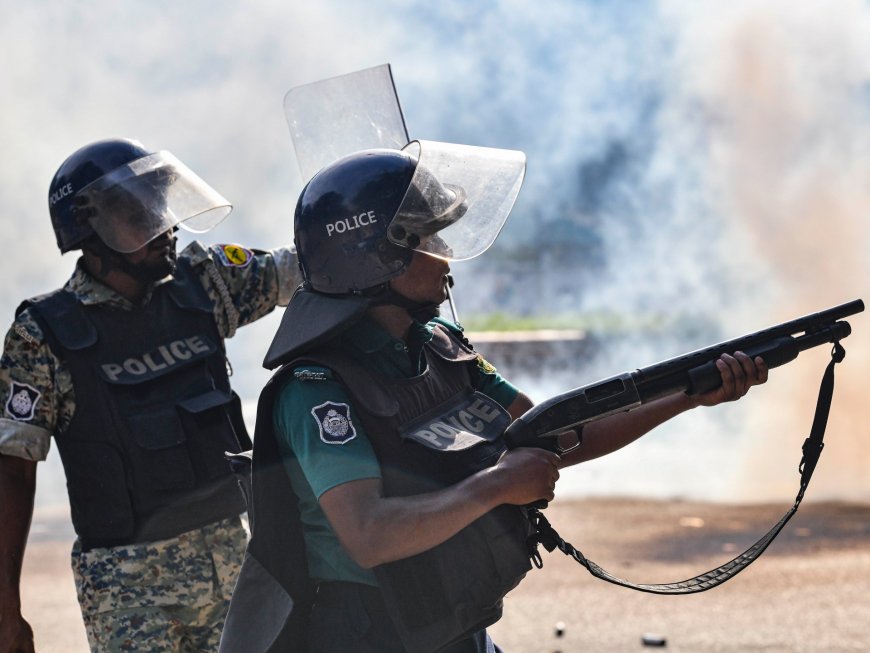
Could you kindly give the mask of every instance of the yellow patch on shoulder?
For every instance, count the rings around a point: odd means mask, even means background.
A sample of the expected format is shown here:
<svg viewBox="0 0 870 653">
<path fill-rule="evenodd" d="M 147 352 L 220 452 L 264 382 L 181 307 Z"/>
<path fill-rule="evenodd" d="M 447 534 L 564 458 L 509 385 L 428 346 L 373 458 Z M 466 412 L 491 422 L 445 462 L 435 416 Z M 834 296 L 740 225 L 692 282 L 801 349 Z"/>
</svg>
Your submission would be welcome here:
<svg viewBox="0 0 870 653">
<path fill-rule="evenodd" d="M 479 354 L 477 356 L 477 364 L 479 369 L 484 373 L 489 374 L 493 374 L 497 372 L 496 368 Z"/>
<path fill-rule="evenodd" d="M 232 244 L 223 244 L 217 246 L 218 255 L 221 261 L 225 266 L 244 267 L 248 265 L 253 259 L 253 255 L 252 251 L 238 245 Z"/>
</svg>

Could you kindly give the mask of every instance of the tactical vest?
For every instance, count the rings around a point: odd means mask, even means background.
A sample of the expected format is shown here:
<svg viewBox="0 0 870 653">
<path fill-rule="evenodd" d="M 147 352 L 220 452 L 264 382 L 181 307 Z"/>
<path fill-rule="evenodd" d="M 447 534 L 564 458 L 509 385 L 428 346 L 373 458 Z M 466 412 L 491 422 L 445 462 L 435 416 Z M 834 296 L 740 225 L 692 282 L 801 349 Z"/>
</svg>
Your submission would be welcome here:
<svg viewBox="0 0 870 653">
<path fill-rule="evenodd" d="M 82 305 L 70 291 L 60 290 L 32 303 L 22 304 L 19 311 L 29 306 L 44 332 L 49 346 L 70 370 L 75 397 L 75 413 L 68 428 L 55 437 L 66 475 L 73 523 L 84 549 L 165 539 L 245 511 L 244 500 L 224 456 L 225 451 L 237 452 L 251 445 L 241 415 L 240 401 L 229 386 L 223 342 L 214 321 L 212 303 L 187 260 L 180 259 L 175 279 L 157 287 L 148 305 L 126 312 L 103 305 Z"/>
<path fill-rule="evenodd" d="M 295 497 L 279 496 L 276 478 L 266 491 L 262 471 L 275 470 L 277 449 L 270 419 L 259 420 L 261 415 L 271 416 L 277 379 L 301 364 L 312 363 L 332 369 L 353 398 L 356 413 L 365 428 L 380 463 L 385 496 L 405 496 L 436 490 L 453 484 L 482 469 L 493 466 L 506 448 L 499 437 L 511 417 L 491 399 L 473 391 L 467 365 L 477 356 L 439 324 L 432 341 L 423 347 L 427 365 L 424 373 L 411 379 L 389 380 L 371 372 L 347 357 L 316 350 L 284 366 L 267 386 L 259 406 L 254 457 L 254 527 L 250 551 L 258 558 L 252 569 L 269 571 L 288 590 L 283 606 L 292 606 L 296 621 L 307 612 L 311 589 L 298 581 L 305 568 L 298 560 L 294 570 L 287 562 L 287 545 L 264 542 L 263 534 L 277 527 L 262 521 L 276 518 L 276 502 L 285 510 L 295 504 Z M 418 653 L 434 652 L 496 622 L 502 615 L 502 598 L 519 583 L 531 566 L 525 542 L 531 530 L 522 508 L 505 504 L 488 513 L 445 542 L 420 554 L 375 568 L 375 573 L 394 623 L 406 649 Z M 282 526 L 285 536 L 302 547 L 298 513 Z M 289 630 L 301 633 L 298 621 Z M 236 621 L 231 607 L 228 625 Z M 276 646 L 262 650 L 281 650 Z"/>
</svg>

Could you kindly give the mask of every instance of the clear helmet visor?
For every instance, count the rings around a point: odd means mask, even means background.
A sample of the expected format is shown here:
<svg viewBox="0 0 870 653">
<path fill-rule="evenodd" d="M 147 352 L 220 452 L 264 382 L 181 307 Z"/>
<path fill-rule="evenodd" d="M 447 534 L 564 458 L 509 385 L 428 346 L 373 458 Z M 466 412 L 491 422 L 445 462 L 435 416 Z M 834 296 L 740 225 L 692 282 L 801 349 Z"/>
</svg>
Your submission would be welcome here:
<svg viewBox="0 0 870 653">
<path fill-rule="evenodd" d="M 385 148 L 398 150 L 410 142 L 395 88 L 390 65 L 385 64 L 292 88 L 285 96 L 284 108 L 302 178 L 305 183 L 322 168 L 351 153 L 366 149 Z"/>
<path fill-rule="evenodd" d="M 208 231 L 225 219 L 232 209 L 232 204 L 169 152 L 160 151 L 116 168 L 83 188 L 75 198 L 77 208 L 82 209 L 94 231 L 111 249 L 123 253 L 136 251 L 160 235 L 178 225 L 196 234 Z"/>
<path fill-rule="evenodd" d="M 494 241 L 501 230 L 517 198 L 525 173 L 525 154 L 519 151 L 488 148 L 428 141 L 414 141 L 402 148 L 418 161 L 410 186 L 388 230 L 388 238 L 395 244 L 452 260 L 470 259 L 484 252 Z"/>
</svg>

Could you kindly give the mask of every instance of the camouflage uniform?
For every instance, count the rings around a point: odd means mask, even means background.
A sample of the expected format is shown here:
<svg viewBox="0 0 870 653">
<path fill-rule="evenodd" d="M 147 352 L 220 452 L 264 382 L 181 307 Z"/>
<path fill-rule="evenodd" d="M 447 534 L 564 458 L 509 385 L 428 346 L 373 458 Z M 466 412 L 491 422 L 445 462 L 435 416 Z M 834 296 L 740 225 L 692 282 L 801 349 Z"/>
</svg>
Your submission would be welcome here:
<svg viewBox="0 0 870 653">
<path fill-rule="evenodd" d="M 247 539 L 237 520 L 227 520 L 162 541 L 81 551 L 77 541 L 72 552 L 74 577 L 91 648 L 95 651 L 170 651 L 174 652 L 217 651 L 221 626 L 243 557 Z"/>
<path fill-rule="evenodd" d="M 92 649 L 103 651 L 187 651 L 216 650 L 221 625 L 232 586 L 244 552 L 246 534 L 240 519 L 228 520 L 163 541 L 81 551 L 77 541 L 71 557 L 81 606 Z M 6 337 L 0 367 L 0 397 L 5 402 L 0 422 L 0 453 L 39 462 L 47 457 L 52 435 L 66 432 L 76 408 L 71 375 L 45 342 L 41 329 L 27 309 L 17 316 Z M 206 247 L 195 241 L 179 255 L 190 259 L 214 305 L 214 316 L 221 338 L 231 338 L 237 328 L 265 316 L 277 305 L 286 305 L 299 279 L 296 257 L 291 250 L 251 251 L 232 244 Z M 101 304 L 128 311 L 133 306 L 123 297 L 94 279 L 79 265 L 66 285 L 84 305 Z"/>
</svg>

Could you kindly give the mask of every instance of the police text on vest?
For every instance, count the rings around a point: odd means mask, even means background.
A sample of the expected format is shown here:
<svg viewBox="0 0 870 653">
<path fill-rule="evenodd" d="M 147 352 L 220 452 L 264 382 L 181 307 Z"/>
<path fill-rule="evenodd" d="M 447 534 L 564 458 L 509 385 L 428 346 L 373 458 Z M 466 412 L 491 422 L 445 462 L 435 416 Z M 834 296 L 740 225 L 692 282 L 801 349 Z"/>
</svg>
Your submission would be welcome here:
<svg viewBox="0 0 870 653">
<path fill-rule="evenodd" d="M 140 356 L 128 358 L 121 363 L 111 362 L 102 364 L 101 368 L 107 379 L 111 382 L 116 382 L 123 377 L 144 377 L 181 364 L 193 358 L 198 358 L 212 351 L 213 347 L 203 336 L 196 335 L 186 338 L 172 341 Z"/>
</svg>

